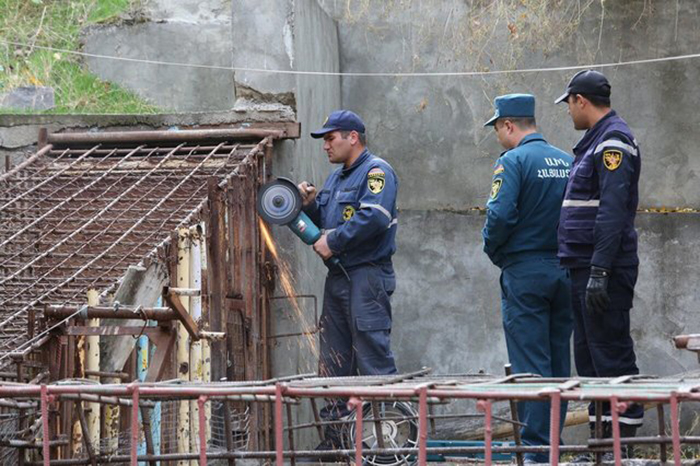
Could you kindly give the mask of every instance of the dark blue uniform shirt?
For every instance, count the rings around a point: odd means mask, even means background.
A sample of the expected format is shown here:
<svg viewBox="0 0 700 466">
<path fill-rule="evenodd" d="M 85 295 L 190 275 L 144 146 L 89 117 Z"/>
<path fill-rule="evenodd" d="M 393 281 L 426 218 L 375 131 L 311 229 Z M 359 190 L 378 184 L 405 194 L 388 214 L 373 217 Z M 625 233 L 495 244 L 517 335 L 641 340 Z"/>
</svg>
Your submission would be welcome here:
<svg viewBox="0 0 700 466">
<path fill-rule="evenodd" d="M 574 148 L 575 158 L 563 201 L 559 228 L 559 255 L 562 265 L 569 268 L 596 266 L 610 269 L 614 266 L 635 266 L 639 263 L 637 253 L 637 235 L 634 224 L 639 195 L 638 188 L 641 166 L 641 157 L 637 143 L 629 127 L 615 112 L 611 111 L 588 130 Z"/>
<path fill-rule="evenodd" d="M 558 221 L 562 196 L 569 174 L 572 157 L 547 143 L 541 134 L 535 133 L 524 137 L 518 146 L 502 154 L 495 165 L 490 198 L 486 204 L 487 218 L 482 234 L 484 241 L 484 250 L 495 265 L 503 268 L 523 257 L 535 255 L 549 255 L 555 258 L 557 249 L 557 235 L 556 226 Z"/>
<path fill-rule="evenodd" d="M 396 199 L 398 190 L 398 180 L 392 167 L 385 161 L 365 149 L 358 159 L 348 168 L 340 167 L 331 174 L 318 194 L 315 202 L 305 209 L 310 218 L 326 232 L 329 247 L 346 268 L 372 262 L 376 263 L 389 262 L 396 249 L 395 240 L 397 225 Z"/>
</svg>

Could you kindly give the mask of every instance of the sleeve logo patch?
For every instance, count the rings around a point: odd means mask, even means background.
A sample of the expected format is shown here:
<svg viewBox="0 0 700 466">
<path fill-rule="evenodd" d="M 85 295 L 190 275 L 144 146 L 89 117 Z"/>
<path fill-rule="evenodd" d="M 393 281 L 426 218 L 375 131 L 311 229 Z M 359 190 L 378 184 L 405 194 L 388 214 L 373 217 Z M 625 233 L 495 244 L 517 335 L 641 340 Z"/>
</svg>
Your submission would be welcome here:
<svg viewBox="0 0 700 466">
<path fill-rule="evenodd" d="M 344 221 L 348 221 L 354 216 L 355 212 L 355 208 L 352 206 L 346 206 L 343 211 L 342 215 Z"/>
<path fill-rule="evenodd" d="M 385 183 L 385 173 L 382 169 L 378 168 L 374 168 L 369 171 L 368 176 L 368 189 L 374 194 L 378 194 L 384 189 Z"/>
<path fill-rule="evenodd" d="M 496 198 L 501 188 L 503 180 L 499 178 L 494 180 L 491 188 L 491 192 L 490 197 L 492 200 Z"/>
<path fill-rule="evenodd" d="M 494 175 L 498 175 L 504 172 L 505 170 L 503 165 L 501 164 L 500 164 L 496 166 L 494 171 Z"/>
<path fill-rule="evenodd" d="M 608 170 L 613 171 L 617 169 L 621 165 L 623 156 L 622 152 L 617 150 L 606 150 L 603 154 L 603 161 L 605 166 Z"/>
</svg>

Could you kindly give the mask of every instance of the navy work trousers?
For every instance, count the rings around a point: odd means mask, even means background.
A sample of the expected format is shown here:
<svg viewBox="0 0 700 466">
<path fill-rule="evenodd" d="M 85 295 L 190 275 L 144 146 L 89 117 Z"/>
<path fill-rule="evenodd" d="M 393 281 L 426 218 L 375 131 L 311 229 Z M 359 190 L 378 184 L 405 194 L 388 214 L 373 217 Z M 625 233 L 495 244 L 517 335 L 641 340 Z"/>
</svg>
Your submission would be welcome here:
<svg viewBox="0 0 700 466">
<path fill-rule="evenodd" d="M 557 258 L 552 255 L 532 258 L 505 267 L 501 273 L 502 314 L 509 359 L 514 373 L 532 373 L 547 377 L 570 377 L 570 340 L 573 323 L 571 304 L 570 283 L 566 270 L 560 267 Z M 548 445 L 550 429 L 550 404 L 546 402 L 518 402 L 518 410 L 520 421 L 526 424 L 521 431 L 522 440 L 525 445 Z M 537 462 L 548 462 L 548 457 L 544 454 L 528 455 Z M 560 430 L 565 419 L 567 405 L 563 402 Z"/>
<path fill-rule="evenodd" d="M 320 328 L 320 357 L 319 372 L 322 377 L 340 377 L 356 375 L 382 375 L 397 373 L 393 354 L 390 348 L 390 338 L 392 315 L 390 298 L 396 287 L 394 271 L 390 263 L 384 264 L 366 264 L 348 270 L 349 280 L 342 272 L 331 270 L 326 279 L 324 293 L 323 309 L 319 324 Z M 322 418 L 335 419 L 348 414 L 344 401 L 336 400 L 330 402 L 321 412 Z"/>
<path fill-rule="evenodd" d="M 585 294 L 590 272 L 590 268 L 574 268 L 570 270 L 572 282 L 572 298 L 575 322 L 574 327 L 574 352 L 576 367 L 579 376 L 590 377 L 613 377 L 639 374 L 633 342 L 630 333 L 630 312 L 638 272 L 637 267 L 621 267 L 612 269 L 608 285 L 608 293 L 611 302 L 609 308 L 600 313 L 588 311 L 585 302 Z M 620 415 L 620 422 L 631 425 L 640 425 L 644 414 L 642 405 L 631 403 L 626 412 Z M 609 403 L 603 403 L 602 421 L 611 421 L 611 416 Z M 595 403 L 590 403 L 589 408 L 589 421 L 595 422 Z"/>
<path fill-rule="evenodd" d="M 328 276 L 325 283 L 323 309 L 320 320 L 321 338 L 320 375 L 324 376 L 338 377 L 356 375 L 382 375 L 396 373 L 394 358 L 390 348 L 390 337 L 392 318 L 390 298 L 395 288 L 395 277 L 391 264 L 381 265 L 367 264 L 348 270 L 350 280 L 342 273 L 332 271 Z"/>
</svg>

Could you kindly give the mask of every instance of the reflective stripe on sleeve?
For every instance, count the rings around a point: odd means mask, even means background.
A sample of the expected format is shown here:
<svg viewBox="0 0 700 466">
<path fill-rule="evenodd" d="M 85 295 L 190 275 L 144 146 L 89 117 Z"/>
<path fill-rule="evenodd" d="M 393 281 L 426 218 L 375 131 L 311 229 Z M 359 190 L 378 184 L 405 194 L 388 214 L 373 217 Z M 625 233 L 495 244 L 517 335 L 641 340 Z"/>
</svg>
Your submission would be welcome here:
<svg viewBox="0 0 700 466">
<path fill-rule="evenodd" d="M 384 214 L 390 221 L 392 220 L 392 216 L 390 212 L 385 208 L 379 204 L 375 204 L 361 203 L 360 205 L 360 209 L 367 208 L 372 208 L 377 210 Z"/>
<path fill-rule="evenodd" d="M 599 207 L 600 203 L 600 200 L 567 200 L 563 200 L 562 207 Z"/>
<path fill-rule="evenodd" d="M 595 148 L 595 153 L 598 153 L 606 149 L 613 148 L 623 149 L 629 153 L 633 156 L 637 156 L 638 152 L 636 148 L 630 145 L 618 140 L 608 140 L 601 143 Z"/>
</svg>

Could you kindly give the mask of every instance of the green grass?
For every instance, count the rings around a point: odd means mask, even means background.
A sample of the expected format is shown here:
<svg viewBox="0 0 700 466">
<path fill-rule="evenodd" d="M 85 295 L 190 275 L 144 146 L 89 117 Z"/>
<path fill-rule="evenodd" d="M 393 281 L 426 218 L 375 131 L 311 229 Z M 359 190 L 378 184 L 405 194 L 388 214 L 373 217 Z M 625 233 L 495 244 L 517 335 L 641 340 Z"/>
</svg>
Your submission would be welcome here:
<svg viewBox="0 0 700 466">
<path fill-rule="evenodd" d="M 135 7 L 138 0 L 0 0 L 0 94 L 17 87 L 32 85 L 53 87 L 55 91 L 56 107 L 43 113 L 65 114 L 70 113 L 156 113 L 159 109 L 133 93 L 115 84 L 103 81 L 88 72 L 79 56 L 33 48 L 10 45 L 4 41 L 10 41 L 76 51 L 80 49 L 79 39 L 81 29 L 89 25 L 115 21 L 123 13 Z M 0 113 L 19 113 L 15 110 L 0 108 Z"/>
</svg>

